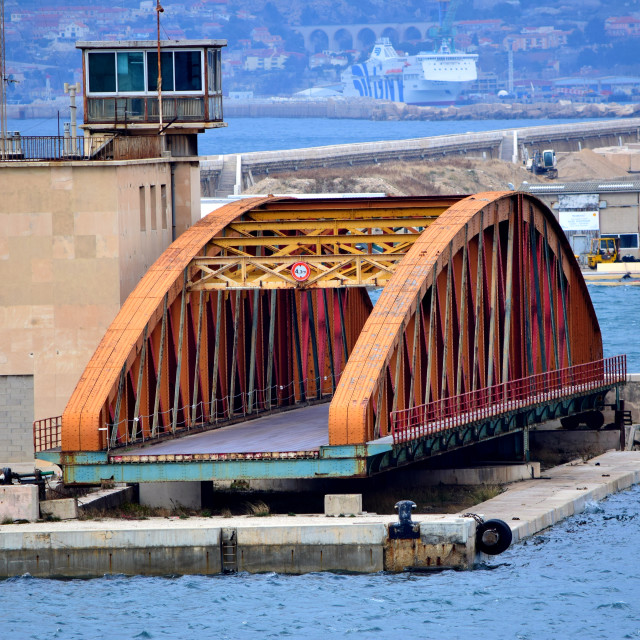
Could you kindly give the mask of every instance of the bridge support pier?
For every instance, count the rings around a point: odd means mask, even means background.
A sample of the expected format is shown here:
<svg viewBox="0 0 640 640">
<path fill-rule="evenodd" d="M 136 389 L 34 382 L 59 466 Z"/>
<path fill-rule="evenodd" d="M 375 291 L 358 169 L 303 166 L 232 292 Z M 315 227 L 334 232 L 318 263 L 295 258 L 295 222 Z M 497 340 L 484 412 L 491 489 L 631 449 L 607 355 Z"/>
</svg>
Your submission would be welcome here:
<svg viewBox="0 0 640 640">
<path fill-rule="evenodd" d="M 139 504 L 155 508 L 163 508 L 172 509 L 182 507 L 193 509 L 200 509 L 202 505 L 201 481 L 182 481 L 180 482 L 156 482 L 140 483 L 139 488 Z"/>
</svg>

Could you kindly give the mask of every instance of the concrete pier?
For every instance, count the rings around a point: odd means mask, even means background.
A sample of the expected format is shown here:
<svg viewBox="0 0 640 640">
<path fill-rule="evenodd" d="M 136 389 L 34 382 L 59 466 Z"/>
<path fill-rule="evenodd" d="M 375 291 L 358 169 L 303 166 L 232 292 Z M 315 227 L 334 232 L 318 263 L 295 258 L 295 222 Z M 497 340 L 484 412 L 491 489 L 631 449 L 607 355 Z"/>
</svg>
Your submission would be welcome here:
<svg viewBox="0 0 640 640">
<path fill-rule="evenodd" d="M 601 500 L 611 494 L 630 487 L 640 482 L 640 451 L 611 451 L 587 461 L 577 460 L 548 470 L 542 473 L 539 479 L 523 481 L 509 486 L 504 493 L 474 507 L 473 511 L 486 519 L 498 518 L 507 522 L 512 530 L 514 542 L 535 534 L 570 516 L 580 513 L 588 502 Z"/>
<path fill-rule="evenodd" d="M 423 568 L 467 568 L 472 565 L 475 555 L 475 523 L 473 519 L 456 516 L 421 516 L 419 522 L 420 536 L 415 540 L 388 541 L 388 525 L 398 520 L 396 516 L 363 515 L 351 519 L 320 516 L 274 516 L 266 518 L 244 517 L 224 518 L 154 519 L 135 521 L 109 520 L 7 525 L 0 527 L 0 578 L 28 574 L 38 577 L 88 577 L 114 573 L 130 575 L 215 574 L 223 572 L 276 572 L 296 574 L 319 571 L 340 571 L 367 573 L 385 570 L 400 571 L 408 566 Z"/>
<path fill-rule="evenodd" d="M 155 575 L 178 574 L 211 574 L 237 571 L 299 573 L 315 571 L 344 571 L 361 573 L 415 569 L 470 568 L 477 560 L 475 519 L 461 515 L 414 515 L 417 535 L 412 540 L 390 540 L 389 525 L 397 521 L 397 517 L 366 514 L 344 518 L 328 517 L 323 515 L 215 518 L 158 518 L 136 521 L 108 520 L 17 524 L 0 526 L 0 578 L 28 573 L 41 577 L 87 577 L 113 573 Z M 545 471 L 540 478 L 514 483 L 502 494 L 469 510 L 486 518 L 499 518 L 508 523 L 516 541 L 532 535 L 584 509 L 587 503 L 629 487 L 640 481 L 640 452 L 610 452 L 586 462 L 574 462 Z"/>
</svg>

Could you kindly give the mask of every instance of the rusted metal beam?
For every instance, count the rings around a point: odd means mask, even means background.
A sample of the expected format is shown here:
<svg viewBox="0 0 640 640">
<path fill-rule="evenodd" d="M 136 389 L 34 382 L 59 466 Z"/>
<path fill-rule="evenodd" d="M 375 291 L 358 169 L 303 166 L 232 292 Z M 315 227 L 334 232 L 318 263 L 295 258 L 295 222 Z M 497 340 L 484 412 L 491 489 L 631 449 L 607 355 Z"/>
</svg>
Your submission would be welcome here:
<svg viewBox="0 0 640 640">
<path fill-rule="evenodd" d="M 507 382 L 509 375 L 509 352 L 511 345 L 511 326 L 512 304 L 513 280 L 513 263 L 515 224 L 513 212 L 510 211 L 509 220 L 507 251 L 507 263 L 505 304 L 504 321 L 504 330 L 502 354 L 502 383 Z"/>
<path fill-rule="evenodd" d="M 168 310 L 167 295 L 165 295 L 163 299 L 163 308 L 159 352 L 156 376 L 156 385 L 154 399 L 153 420 L 152 425 L 151 436 L 155 437 L 157 433 L 158 423 L 158 414 L 160 403 L 163 363 L 164 353 L 165 349 L 167 317 Z"/>
<path fill-rule="evenodd" d="M 386 253 L 367 255 L 357 253 L 353 254 L 313 255 L 259 256 L 220 256 L 197 258 L 192 263 L 199 273 L 199 277 L 191 279 L 188 284 L 188 291 L 211 291 L 237 288 L 246 289 L 252 288 L 269 289 L 306 288 L 333 288 L 371 286 L 384 286 L 404 257 L 404 253 Z M 299 282 L 294 279 L 290 271 L 292 266 L 300 260 L 310 266 L 311 275 L 305 282 Z"/>
<path fill-rule="evenodd" d="M 177 339 L 178 343 L 177 362 L 174 391 L 174 395 L 172 411 L 172 424 L 171 429 L 174 434 L 177 427 L 177 421 L 178 411 L 180 410 L 179 403 L 181 387 L 181 370 L 183 362 L 182 358 L 184 334 L 186 303 L 186 297 L 187 293 L 186 289 L 187 277 L 188 277 L 186 268 L 183 275 L 184 280 L 181 296 L 179 330 Z"/>
</svg>

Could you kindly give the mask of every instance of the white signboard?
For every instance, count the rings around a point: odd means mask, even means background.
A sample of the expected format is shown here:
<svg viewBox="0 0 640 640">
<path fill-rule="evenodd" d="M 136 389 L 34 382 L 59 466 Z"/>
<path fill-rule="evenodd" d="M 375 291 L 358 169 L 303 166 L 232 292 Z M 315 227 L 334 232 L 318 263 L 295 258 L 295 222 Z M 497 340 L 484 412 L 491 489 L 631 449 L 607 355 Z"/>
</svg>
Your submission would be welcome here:
<svg viewBox="0 0 640 640">
<path fill-rule="evenodd" d="M 591 230 L 595 231 L 599 230 L 599 211 L 559 211 L 559 221 L 561 226 L 564 231 L 584 231 Z"/>
<path fill-rule="evenodd" d="M 559 222 L 564 231 L 599 231 L 599 194 L 576 194 L 574 195 L 560 195 L 558 203 L 559 207 Z"/>
</svg>

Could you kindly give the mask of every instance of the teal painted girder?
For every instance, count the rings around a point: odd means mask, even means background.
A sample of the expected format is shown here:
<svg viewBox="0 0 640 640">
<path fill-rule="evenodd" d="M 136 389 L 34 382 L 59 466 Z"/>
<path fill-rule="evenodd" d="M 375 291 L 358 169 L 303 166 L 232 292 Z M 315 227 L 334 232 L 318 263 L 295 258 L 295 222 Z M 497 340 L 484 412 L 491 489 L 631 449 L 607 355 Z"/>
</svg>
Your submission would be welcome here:
<svg viewBox="0 0 640 640">
<path fill-rule="evenodd" d="M 105 480 L 126 483 L 177 481 L 196 481 L 249 479 L 306 479 L 364 477 L 421 460 L 462 447 L 522 430 L 529 425 L 599 407 L 604 393 L 616 385 L 597 390 L 585 396 L 574 395 L 545 405 L 538 404 L 500 415 L 490 420 L 466 425 L 397 445 L 379 441 L 371 444 L 328 446 L 320 447 L 318 457 L 256 459 L 246 458 L 207 460 L 191 460 L 132 462 L 110 460 L 110 451 L 86 452 L 64 452 L 50 451 L 38 453 L 38 457 L 60 465 L 63 469 L 65 482 L 69 484 L 99 484 Z"/>
<path fill-rule="evenodd" d="M 321 447 L 318 458 L 246 459 L 145 462 L 115 462 L 109 459 L 108 452 L 47 452 L 46 459 L 63 467 L 65 482 L 71 484 L 98 484 L 105 480 L 128 483 L 174 481 L 194 481 L 252 479 L 278 479 L 360 477 L 366 475 L 368 459 L 392 450 L 392 444 L 351 445 Z"/>
</svg>

